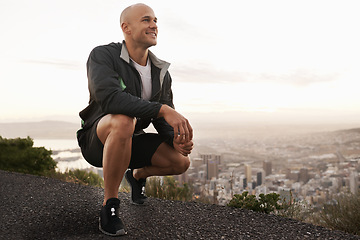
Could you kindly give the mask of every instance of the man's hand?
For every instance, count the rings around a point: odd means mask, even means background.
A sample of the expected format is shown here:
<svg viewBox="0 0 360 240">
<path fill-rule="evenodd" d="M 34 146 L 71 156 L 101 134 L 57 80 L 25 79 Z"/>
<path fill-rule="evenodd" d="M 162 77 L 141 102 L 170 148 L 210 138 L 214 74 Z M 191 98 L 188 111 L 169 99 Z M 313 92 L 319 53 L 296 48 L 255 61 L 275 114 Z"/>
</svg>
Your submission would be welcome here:
<svg viewBox="0 0 360 240">
<path fill-rule="evenodd" d="M 188 156 L 191 152 L 193 148 L 193 141 L 191 141 L 184 143 L 180 143 L 180 141 L 179 140 L 175 140 L 175 138 L 174 137 L 173 146 L 174 144 L 174 149 L 178 151 L 178 152 L 184 156 Z"/>
<path fill-rule="evenodd" d="M 158 116 L 159 117 L 163 117 L 168 124 L 173 127 L 174 131 L 174 144 L 175 142 L 178 144 L 183 144 L 191 142 L 193 137 L 193 130 L 188 120 L 180 114 L 170 107 L 164 104 L 160 109 Z"/>
</svg>

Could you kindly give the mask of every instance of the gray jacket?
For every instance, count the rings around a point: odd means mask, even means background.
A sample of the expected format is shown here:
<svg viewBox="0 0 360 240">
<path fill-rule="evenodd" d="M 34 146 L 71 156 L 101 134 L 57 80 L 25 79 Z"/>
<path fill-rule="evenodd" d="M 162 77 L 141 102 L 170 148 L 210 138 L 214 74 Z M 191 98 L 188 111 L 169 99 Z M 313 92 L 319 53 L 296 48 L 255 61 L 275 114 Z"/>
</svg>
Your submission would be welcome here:
<svg viewBox="0 0 360 240">
<path fill-rule="evenodd" d="M 90 54 L 87 63 L 88 86 L 90 94 L 89 105 L 83 110 L 79 114 L 82 120 L 82 129 L 78 130 L 78 135 L 90 128 L 96 120 L 108 114 L 121 114 L 137 118 L 137 123 L 135 129 L 135 133 L 139 133 L 152 122 L 158 133 L 169 138 L 169 144 L 172 145 L 173 129 L 163 118 L 156 118 L 163 103 L 174 108 L 171 86 L 172 80 L 168 70 L 170 64 L 157 58 L 154 54 L 149 51 L 149 55 L 151 62 L 152 88 L 152 95 L 150 101 L 145 100 L 141 98 L 141 79 L 139 73 L 130 63 L 130 58 L 124 41 L 123 43 L 112 43 L 94 48 Z"/>
</svg>

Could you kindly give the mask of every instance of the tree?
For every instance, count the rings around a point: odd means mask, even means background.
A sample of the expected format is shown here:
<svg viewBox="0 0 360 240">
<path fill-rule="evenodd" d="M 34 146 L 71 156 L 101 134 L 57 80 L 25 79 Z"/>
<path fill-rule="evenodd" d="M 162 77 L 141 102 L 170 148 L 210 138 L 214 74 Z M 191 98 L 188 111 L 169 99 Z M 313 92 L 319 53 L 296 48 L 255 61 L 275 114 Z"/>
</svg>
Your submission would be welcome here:
<svg viewBox="0 0 360 240">
<path fill-rule="evenodd" d="M 249 195 L 247 191 L 246 191 L 241 194 L 235 194 L 233 198 L 227 205 L 227 206 L 231 207 L 242 208 L 252 210 L 258 212 L 262 212 L 268 214 L 274 211 L 274 210 L 281 209 L 281 205 L 278 204 L 279 199 L 280 195 L 275 193 L 271 193 L 266 195 L 262 194 L 261 193 L 257 199 L 255 195 Z"/>
<path fill-rule="evenodd" d="M 13 139 L 8 139 L 0 137 L 0 169 L 8 171 L 13 171 L 37 175 L 45 175 L 51 171 L 55 171 L 56 163 L 51 156 L 52 152 L 48 150 L 43 147 L 33 147 L 33 140 L 29 137 L 23 139 L 19 138 Z"/>
</svg>

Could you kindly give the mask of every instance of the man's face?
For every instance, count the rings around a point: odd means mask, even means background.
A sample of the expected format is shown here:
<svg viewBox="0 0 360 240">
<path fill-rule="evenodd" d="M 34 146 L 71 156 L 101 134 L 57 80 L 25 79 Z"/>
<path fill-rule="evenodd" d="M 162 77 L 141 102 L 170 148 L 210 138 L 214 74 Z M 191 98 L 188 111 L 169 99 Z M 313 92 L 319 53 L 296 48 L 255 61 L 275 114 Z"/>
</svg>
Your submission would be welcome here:
<svg viewBox="0 0 360 240">
<path fill-rule="evenodd" d="M 128 24 L 131 35 L 132 41 L 139 46 L 146 48 L 153 46 L 157 44 L 157 36 L 158 32 L 157 23 L 157 19 L 152 9 L 146 6 L 138 6 L 132 10 L 130 18 Z"/>
</svg>

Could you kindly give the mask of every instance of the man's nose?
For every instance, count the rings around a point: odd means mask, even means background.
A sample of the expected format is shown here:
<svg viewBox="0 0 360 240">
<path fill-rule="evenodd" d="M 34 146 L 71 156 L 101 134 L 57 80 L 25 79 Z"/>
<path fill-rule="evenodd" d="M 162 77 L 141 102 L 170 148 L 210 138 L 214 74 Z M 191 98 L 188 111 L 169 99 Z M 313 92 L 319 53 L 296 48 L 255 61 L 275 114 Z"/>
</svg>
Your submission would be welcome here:
<svg viewBox="0 0 360 240">
<path fill-rule="evenodd" d="M 156 22 L 152 21 L 151 20 L 150 28 L 157 28 L 157 26 Z"/>
</svg>

